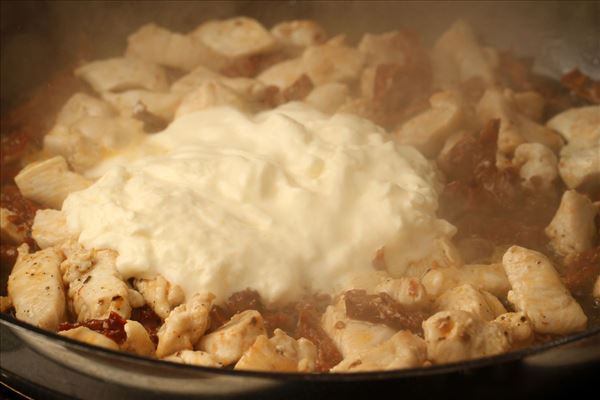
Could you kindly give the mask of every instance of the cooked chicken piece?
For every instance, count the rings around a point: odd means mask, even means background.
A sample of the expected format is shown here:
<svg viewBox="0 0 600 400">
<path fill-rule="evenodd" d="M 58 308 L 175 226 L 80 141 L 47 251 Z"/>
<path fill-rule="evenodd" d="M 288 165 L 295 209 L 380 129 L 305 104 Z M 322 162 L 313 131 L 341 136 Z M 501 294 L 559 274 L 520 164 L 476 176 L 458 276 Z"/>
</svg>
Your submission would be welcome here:
<svg viewBox="0 0 600 400">
<path fill-rule="evenodd" d="M 545 230 L 546 235 L 550 238 L 550 244 L 557 253 L 564 256 L 583 252 L 592 248 L 596 241 L 597 237 L 595 222 L 595 218 L 598 211 L 591 201 L 587 196 L 578 193 L 574 190 L 568 190 L 563 193 L 560 205 L 554 217 L 551 222 Z"/>
<path fill-rule="evenodd" d="M 593 289 L 593 293 L 592 294 L 594 298 L 599 299 L 600 299 L 600 274 L 596 279 Z"/>
<path fill-rule="evenodd" d="M 335 304 L 328 306 L 321 320 L 321 326 L 333 341 L 344 358 L 370 349 L 382 343 L 390 338 L 394 335 L 395 331 L 387 326 L 382 324 L 375 324 L 363 321 L 349 319 L 347 315 L 344 297 L 341 295 Z"/>
<path fill-rule="evenodd" d="M 192 350 L 198 341 L 204 334 L 209 325 L 209 315 L 214 297 L 213 293 L 197 293 L 188 301 L 173 309 L 158 332 L 158 345 L 156 351 L 156 356 L 160 358 L 182 350 Z"/>
<path fill-rule="evenodd" d="M 49 208 L 60 209 L 64 200 L 70 193 L 87 188 L 92 182 L 75 172 L 69 171 L 67 163 L 62 156 L 57 156 L 46 160 L 27 165 L 14 179 L 23 197 L 29 199 Z"/>
<path fill-rule="evenodd" d="M 518 348 L 526 346 L 532 343 L 534 339 L 534 332 L 532 323 L 523 312 L 510 312 L 498 316 L 493 322 L 499 325 L 508 338 L 513 348 Z"/>
<path fill-rule="evenodd" d="M 266 100 L 272 89 L 261 82 L 255 79 L 240 77 L 234 78 L 221 78 L 219 82 L 237 93 L 245 99 L 251 102 L 262 102 Z"/>
<path fill-rule="evenodd" d="M 272 338 L 262 335 L 258 336 L 254 342 L 242 356 L 235 366 L 235 369 L 241 370 L 275 371 L 280 372 L 312 372 L 315 368 L 315 361 L 317 357 L 317 350 L 314 344 L 305 338 L 295 340 L 279 329 L 276 329 Z"/>
<path fill-rule="evenodd" d="M 250 347 L 259 336 L 266 335 L 263 318 L 259 312 L 255 310 L 247 310 L 233 316 L 227 323 L 216 330 L 208 334 L 201 339 L 197 347 L 201 350 L 205 351 L 213 355 L 218 361 L 224 365 L 229 365 L 237 362 Z"/>
<path fill-rule="evenodd" d="M 17 215 L 11 211 L 5 208 L 0 208 L 0 238 L 5 241 L 18 244 L 23 242 L 26 237 L 26 233 L 25 229 L 14 222 L 17 217 Z"/>
<path fill-rule="evenodd" d="M 429 100 L 431 108 L 417 115 L 406 122 L 396 131 L 396 136 L 398 143 L 402 144 L 411 145 L 418 149 L 426 156 L 430 158 L 435 157 L 443 146 L 446 139 L 460 127 L 464 120 L 463 103 L 461 96 L 458 92 L 445 91 L 434 94 Z"/>
<path fill-rule="evenodd" d="M 65 215 L 60 211 L 51 209 L 37 210 L 33 223 L 31 235 L 38 245 L 42 249 L 59 245 L 73 237 L 71 233 L 68 230 Z"/>
<path fill-rule="evenodd" d="M 542 144 L 536 143 L 524 143 L 517 146 L 514 155 L 513 162 L 519 169 L 519 175 L 524 181 L 524 185 L 532 189 L 540 188 L 549 188 L 558 176 L 558 159 L 551 149 Z"/>
<path fill-rule="evenodd" d="M 587 318 L 580 306 L 571 295 L 560 279 L 559 275 L 547 257 L 538 252 L 517 246 L 512 246 L 505 253 L 503 259 L 503 265 L 512 287 L 508 294 L 508 299 L 518 311 L 523 311 L 532 322 L 536 332 L 552 334 L 566 334 L 586 329 Z"/>
<path fill-rule="evenodd" d="M 144 298 L 137 290 L 130 288 L 128 288 L 128 294 L 129 302 L 132 308 L 138 308 L 143 307 L 146 303 L 145 299 Z"/>
<path fill-rule="evenodd" d="M 572 108 L 557 115 L 548 121 L 546 125 L 550 128 L 560 133 L 570 145 L 572 143 L 577 144 L 581 147 L 585 147 L 591 144 L 598 144 L 600 141 L 600 105 L 595 105 L 586 107 Z"/>
<path fill-rule="evenodd" d="M 308 104 L 325 113 L 332 114 L 336 112 L 339 107 L 349 99 L 350 92 L 348 86 L 342 83 L 331 83 L 315 87 L 303 101 Z"/>
<path fill-rule="evenodd" d="M 106 92 L 102 94 L 103 98 L 121 112 L 122 115 L 130 117 L 134 116 L 137 107 L 142 104 L 148 112 L 168 121 L 173 119 L 175 111 L 181 100 L 181 95 L 175 93 L 163 92 L 155 92 L 137 89 L 116 93 Z"/>
<path fill-rule="evenodd" d="M 539 143 L 548 147 L 553 151 L 558 151 L 563 145 L 563 141 L 559 134 L 551 129 L 537 123 L 517 111 L 517 107 L 514 100 L 513 92 L 507 89 L 503 91 L 497 88 L 491 88 L 486 90 L 484 94 L 477 105 L 476 109 L 481 123 L 485 123 L 492 119 L 500 119 L 501 123 L 498 138 L 498 149 L 501 154 L 508 155 L 512 155 L 516 148 L 521 144 L 527 142 Z"/>
<path fill-rule="evenodd" d="M 321 44 L 327 40 L 327 34 L 324 28 L 315 21 L 311 20 L 292 20 L 279 23 L 270 29 L 271 34 L 275 39 L 282 50 L 287 54 L 291 56 L 295 56 L 300 55 L 305 48 Z"/>
<path fill-rule="evenodd" d="M 427 358 L 427 347 L 425 341 L 421 338 L 405 330 L 394 334 L 391 338 L 376 346 L 366 351 L 348 357 L 331 369 L 331 372 L 360 372 L 380 370 L 390 370 L 408 368 L 414 368 L 423 366 Z"/>
<path fill-rule="evenodd" d="M 374 90 L 377 67 L 373 66 L 368 66 L 363 69 L 360 78 L 360 93 L 364 98 L 369 99 L 373 99 L 374 95 Z"/>
<path fill-rule="evenodd" d="M 454 362 L 499 354 L 509 350 L 510 344 L 508 339 L 498 324 L 484 321 L 469 312 L 460 310 L 438 312 L 423 322 L 424 337 L 427 344 L 428 359 L 437 364 Z"/>
<path fill-rule="evenodd" d="M 181 304 L 185 301 L 185 296 L 183 291 L 178 285 L 174 285 L 170 283 L 161 276 L 157 276 L 156 278 L 150 279 L 134 279 L 134 287 L 140 292 L 146 302 L 154 311 L 157 315 L 163 319 L 167 318 L 172 310 Z"/>
<path fill-rule="evenodd" d="M 63 279 L 68 286 L 68 296 L 71 302 L 73 311 L 77 316 L 77 321 L 84 321 L 90 319 L 106 319 L 113 310 L 125 319 L 129 319 L 131 312 L 131 306 L 128 299 L 129 292 L 127 284 L 123 281 L 116 268 L 116 261 L 117 253 L 112 250 L 101 250 L 88 252 L 73 243 L 67 243 L 62 247 L 66 257 L 65 261 L 61 265 Z"/>
<path fill-rule="evenodd" d="M 155 352 L 155 347 L 146 329 L 139 322 L 128 319 L 124 326 L 124 328 L 127 338 L 120 346 L 121 350 L 144 356 L 153 356 Z"/>
<path fill-rule="evenodd" d="M 184 364 L 200 366 L 207 367 L 211 367 L 220 368 L 224 366 L 217 361 L 214 356 L 206 352 L 200 351 L 186 350 L 182 350 L 163 358 L 163 360 Z"/>
<path fill-rule="evenodd" d="M 465 265 L 459 268 L 439 268 L 428 271 L 422 278 L 422 283 L 429 295 L 433 296 L 437 296 L 454 287 L 464 284 L 469 284 L 478 289 L 486 291 L 503 298 L 511 287 L 502 264 L 497 264 L 475 264 Z"/>
<path fill-rule="evenodd" d="M 384 277 L 375 288 L 374 293 L 386 293 L 396 301 L 404 306 L 409 310 L 420 310 L 429 308 L 432 304 L 432 300 L 419 280 L 415 278 L 403 277 L 398 278 Z"/>
<path fill-rule="evenodd" d="M 570 143 L 561 150 L 560 155 L 560 160 L 558 166 L 560 175 L 562 179 L 569 188 L 573 189 L 584 186 L 591 189 L 600 187 L 600 157 L 597 155 L 600 154 L 600 140 L 594 144 L 585 144 L 583 148 L 579 142 Z"/>
<path fill-rule="evenodd" d="M 75 93 L 65 104 L 57 116 L 55 124 L 68 127 L 84 117 L 90 116 L 95 117 L 111 117 L 115 115 L 115 110 L 108 103 L 84 93 Z"/>
<path fill-rule="evenodd" d="M 219 80 L 223 78 L 222 75 L 204 66 L 200 65 L 187 74 L 180 78 L 171 85 L 170 91 L 177 94 L 184 95 L 193 91 L 206 82 L 212 80 Z"/>
<path fill-rule="evenodd" d="M 415 57 L 422 55 L 414 52 L 418 50 L 415 45 L 415 38 L 410 34 L 406 32 L 394 31 L 379 34 L 365 33 L 362 37 L 357 47 L 358 50 L 365 54 L 366 63 L 371 66 L 376 66 L 382 64 L 397 64 L 404 65 L 410 62 L 414 62 Z M 424 51 L 422 56 L 426 57 Z"/>
<path fill-rule="evenodd" d="M 268 86 L 275 86 L 282 90 L 289 87 L 303 75 L 306 74 L 306 71 L 302 58 L 295 58 L 293 59 L 287 60 L 273 65 L 259 74 L 256 79 Z"/>
<path fill-rule="evenodd" d="M 495 80 L 495 70 L 497 66 L 497 60 L 494 55 L 479 45 L 477 38 L 471 27 L 463 20 L 458 20 L 437 41 L 432 50 L 432 64 L 436 86 L 444 88 L 448 88 L 472 78 L 479 78 L 486 84 L 493 84 Z"/>
<path fill-rule="evenodd" d="M 416 261 L 409 262 L 407 267 L 403 269 L 399 268 L 399 263 L 395 261 L 393 253 L 389 252 L 384 252 L 385 262 L 388 270 L 392 276 L 404 276 L 421 278 L 431 269 L 439 268 L 460 267 L 464 264 L 459 251 L 449 238 L 439 238 L 433 240 L 431 253 L 426 257 Z"/>
<path fill-rule="evenodd" d="M 327 44 L 317 46 L 313 46 L 306 49 L 302 56 L 302 60 L 306 73 L 315 85 L 321 85 L 326 83 L 337 82 L 349 83 L 358 79 L 365 61 L 365 56 L 359 51 L 350 47 Z"/>
<path fill-rule="evenodd" d="M 246 100 L 236 92 L 225 85 L 217 81 L 207 81 L 194 91 L 185 96 L 176 110 L 176 118 L 192 112 L 218 106 L 230 106 L 243 111 L 251 111 L 256 109 L 256 105 Z"/>
<path fill-rule="evenodd" d="M 172 32 L 166 29 L 151 23 L 143 26 L 128 37 L 128 46 L 126 52 L 127 57 L 137 58 L 148 62 L 188 71 L 202 64 L 209 67 L 217 69 L 225 64 L 224 57 L 208 48 L 201 42 L 190 36 Z"/>
<path fill-rule="evenodd" d="M 11 308 L 13 307 L 12 299 L 8 296 L 0 296 L 0 312 L 6 312 Z"/>
<path fill-rule="evenodd" d="M 83 326 L 81 326 L 76 328 L 59 332 L 59 335 L 63 336 L 88 344 L 105 348 L 112 350 L 119 350 L 117 343 L 102 334 Z"/>
<path fill-rule="evenodd" d="M 90 84 L 96 92 L 116 91 L 120 91 L 132 89 L 145 89 L 157 91 L 164 91 L 168 89 L 168 81 L 164 70 L 159 66 L 155 64 L 132 58 L 112 58 L 110 59 L 96 61 L 86 64 L 75 71 L 75 75 Z"/>
<path fill-rule="evenodd" d="M 272 35 L 256 20 L 246 17 L 235 17 L 230 19 L 220 20 L 211 20 L 202 24 L 190 34 L 194 39 L 202 43 L 215 53 L 220 54 L 230 59 L 234 59 L 269 52 L 275 48 L 276 42 Z"/>
<path fill-rule="evenodd" d="M 435 300 L 435 311 L 459 310 L 466 311 L 485 321 L 490 321 L 494 319 L 498 316 L 507 312 L 503 305 L 495 296 L 488 292 L 476 288 L 469 284 L 464 284 L 448 290 Z"/>
<path fill-rule="evenodd" d="M 528 91 L 524 92 L 516 92 L 513 97 L 517 111 L 526 117 L 537 122 L 541 122 L 544 116 L 545 100 L 543 96 L 539 93 L 534 91 Z"/>
<path fill-rule="evenodd" d="M 8 280 L 8 294 L 12 301 L 15 310 L 15 314 L 18 319 L 42 328 L 55 331 L 60 323 L 66 320 L 66 303 L 64 289 L 59 267 L 63 257 L 62 253 L 57 248 L 48 248 L 29 255 L 29 245 L 23 243 L 18 249 L 18 257 Z"/>
</svg>

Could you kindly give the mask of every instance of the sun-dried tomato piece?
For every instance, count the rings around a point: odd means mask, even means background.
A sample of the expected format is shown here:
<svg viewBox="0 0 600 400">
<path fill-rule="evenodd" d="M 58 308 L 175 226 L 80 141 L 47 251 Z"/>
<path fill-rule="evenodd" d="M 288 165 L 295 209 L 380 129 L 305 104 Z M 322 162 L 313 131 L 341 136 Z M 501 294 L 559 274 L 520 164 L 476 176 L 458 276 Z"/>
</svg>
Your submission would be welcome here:
<svg viewBox="0 0 600 400">
<path fill-rule="evenodd" d="M 307 303 L 301 303 L 297 305 L 298 315 L 298 322 L 296 331 L 294 336 L 297 338 L 303 337 L 311 341 L 317 347 L 317 358 L 315 364 L 317 371 L 327 371 L 331 368 L 339 363 L 343 358 L 337 347 L 321 326 L 321 317 L 322 313 L 315 304 Z"/>
<path fill-rule="evenodd" d="M 157 333 L 159 329 L 163 322 L 161 318 L 147 305 L 142 306 L 144 307 L 136 308 L 132 309 L 131 315 L 130 319 L 138 322 L 145 328 L 154 344 L 158 344 L 158 338 Z"/>
<path fill-rule="evenodd" d="M 92 319 L 76 323 L 63 323 L 59 324 L 59 331 L 70 330 L 82 326 L 102 334 L 118 344 L 124 343 L 127 338 L 127 335 L 124 328 L 126 322 L 117 312 L 111 312 L 108 318 L 104 319 Z"/>
<path fill-rule="evenodd" d="M 568 88 L 570 90 L 576 95 L 592 103 L 600 104 L 600 82 L 593 79 L 584 74 L 576 68 L 568 73 L 562 76 L 561 80 L 561 84 Z"/>
</svg>

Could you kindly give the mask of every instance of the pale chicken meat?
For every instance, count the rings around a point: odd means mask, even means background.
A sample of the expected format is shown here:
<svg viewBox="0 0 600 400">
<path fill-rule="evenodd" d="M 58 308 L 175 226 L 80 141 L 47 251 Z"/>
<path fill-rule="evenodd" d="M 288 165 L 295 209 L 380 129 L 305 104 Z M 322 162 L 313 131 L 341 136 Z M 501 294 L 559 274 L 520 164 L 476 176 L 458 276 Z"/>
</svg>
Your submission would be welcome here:
<svg viewBox="0 0 600 400">
<path fill-rule="evenodd" d="M 84 117 L 92 116 L 93 117 L 110 117 L 115 116 L 116 112 L 111 105 L 102 100 L 85 93 L 79 92 L 70 97 L 69 99 L 62 108 L 57 116 L 55 124 L 68 127 Z"/>
<path fill-rule="evenodd" d="M 156 356 L 160 358 L 182 350 L 193 350 L 195 345 L 205 332 L 209 325 L 209 314 L 214 298 L 213 293 L 197 293 L 185 303 L 173 309 L 162 325 L 158 332 L 158 345 L 156 351 Z"/>
<path fill-rule="evenodd" d="M 478 289 L 468 284 L 464 284 L 448 290 L 435 300 L 435 311 L 460 310 L 467 311 L 484 321 L 490 321 L 502 314 L 506 313 L 506 310 L 500 301 L 495 296 L 488 292 Z"/>
<path fill-rule="evenodd" d="M 182 289 L 177 285 L 171 284 L 161 276 L 150 279 L 134 279 L 134 285 L 135 287 L 143 297 L 145 301 L 153 310 L 157 315 L 163 319 L 167 318 L 173 309 L 181 304 L 185 301 L 185 296 Z"/>
<path fill-rule="evenodd" d="M 80 326 L 75 328 L 58 332 L 59 335 L 85 343 L 91 345 L 101 347 L 112 350 L 119 350 L 119 347 L 117 343 L 100 333 L 83 326 Z"/>
<path fill-rule="evenodd" d="M 475 315 L 466 311 L 458 310 L 438 312 L 423 322 L 424 337 L 427 347 L 428 359 L 437 364 L 455 362 L 504 353 L 510 349 L 510 343 L 503 331 L 496 323 L 482 320 Z"/>
<path fill-rule="evenodd" d="M 327 33 L 324 28 L 315 21 L 311 20 L 293 20 L 281 22 L 271 28 L 270 32 L 277 42 L 278 46 L 287 54 L 293 56 L 298 55 L 307 47 L 321 44 L 327 40 Z"/>
<path fill-rule="evenodd" d="M 392 31 L 378 34 L 367 33 L 363 35 L 356 48 L 365 55 L 366 63 L 371 66 L 376 66 L 382 64 L 395 64 L 404 65 L 414 61 L 416 54 L 413 53 L 416 47 L 412 42 L 412 36 L 406 32 Z"/>
<path fill-rule="evenodd" d="M 224 365 L 230 365 L 236 363 L 250 347 L 258 337 L 262 335 L 266 336 L 266 331 L 264 325 L 264 319 L 258 311 L 254 310 L 247 310 L 233 316 L 227 323 L 216 330 L 202 337 L 197 347 L 200 350 L 208 352 Z"/>
<path fill-rule="evenodd" d="M 111 312 L 115 312 L 125 319 L 129 319 L 131 312 L 131 306 L 128 299 L 129 293 L 128 287 L 116 269 L 117 252 L 108 249 L 87 251 L 74 242 L 63 245 L 66 258 L 61 265 L 63 279 L 68 287 L 68 297 L 73 311 L 79 322 L 91 319 L 106 319 Z"/>
<path fill-rule="evenodd" d="M 523 180 L 525 186 L 531 189 L 547 189 L 551 187 L 558 177 L 558 159 L 552 150 L 543 144 L 537 143 L 522 143 L 515 150 L 513 161 L 514 165 L 519 168 L 519 175 Z"/>
<path fill-rule="evenodd" d="M 44 206 L 49 208 L 60 209 L 64 200 L 70 193 L 85 189 L 90 186 L 92 182 L 75 172 L 69 170 L 68 164 L 62 156 L 58 156 L 27 165 L 15 178 L 15 182 L 23 196 Z"/>
<path fill-rule="evenodd" d="M 102 94 L 103 99 L 109 103 L 123 115 L 130 117 L 134 117 L 137 109 L 141 106 L 150 113 L 163 119 L 168 121 L 173 119 L 177 107 L 181 101 L 181 95 L 175 93 L 165 92 L 155 92 L 142 89 L 135 89 L 116 93 L 106 92 Z"/>
<path fill-rule="evenodd" d="M 349 99 L 350 91 L 348 85 L 341 83 L 331 83 L 315 87 L 307 96 L 304 100 L 306 103 L 325 113 L 332 114 L 336 112 L 339 107 Z"/>
<path fill-rule="evenodd" d="M 597 240 L 597 234 L 594 219 L 599 212 L 588 197 L 573 190 L 568 190 L 563 193 L 560 205 L 554 217 L 545 230 L 546 235 L 550 238 L 550 244 L 557 253 L 564 256 L 583 252 L 592 248 Z"/>
<path fill-rule="evenodd" d="M 222 75 L 204 66 L 200 65 L 171 84 L 170 92 L 182 95 L 188 94 L 196 89 L 205 82 L 211 80 L 219 80 L 223 78 Z"/>
<path fill-rule="evenodd" d="M 429 308 L 432 304 L 432 299 L 428 294 L 424 287 L 418 279 L 405 277 L 396 278 L 388 277 L 383 277 L 374 289 L 373 293 L 385 293 L 408 310 L 424 310 Z"/>
<path fill-rule="evenodd" d="M 18 249 L 18 257 L 8 280 L 8 294 L 12 301 L 16 317 L 20 320 L 45 329 L 54 330 L 58 328 L 59 323 L 66 321 L 66 306 L 65 291 L 60 272 L 60 265 L 63 260 L 63 255 L 58 248 L 49 248 L 30 254 L 28 244 L 22 244 Z"/>
<path fill-rule="evenodd" d="M 512 287 L 508 294 L 508 300 L 515 306 L 516 310 L 524 312 L 531 321 L 536 332 L 551 334 L 567 334 L 583 330 L 587 327 L 587 317 L 579 305 L 562 282 L 559 275 L 548 258 L 541 253 L 518 246 L 511 246 L 503 256 L 503 265 Z"/>
<path fill-rule="evenodd" d="M 501 263 L 495 263 L 493 264 L 468 264 L 458 268 L 439 268 L 428 271 L 422 278 L 422 282 L 428 294 L 434 296 L 438 296 L 447 290 L 462 284 L 469 284 L 478 289 L 487 291 L 498 297 L 505 297 L 510 288 L 510 284 L 503 267 Z"/>
<path fill-rule="evenodd" d="M 202 84 L 195 90 L 184 97 L 176 110 L 175 115 L 178 118 L 186 114 L 214 107 L 223 106 L 229 106 L 244 111 L 251 111 L 257 109 L 257 105 L 253 102 L 249 101 L 232 89 L 218 81 L 212 80 Z"/>
<path fill-rule="evenodd" d="M 544 97 L 539 93 L 535 91 L 526 91 L 524 92 L 518 92 L 514 93 L 513 98 L 517 111 L 532 120 L 538 122 L 542 121 L 544 114 L 546 102 Z"/>
<path fill-rule="evenodd" d="M 4 241 L 18 244 L 24 241 L 26 237 L 26 231 L 20 224 L 14 223 L 18 217 L 15 213 L 5 208 L 0 208 L 0 238 Z"/>
<path fill-rule="evenodd" d="M 522 312 L 509 312 L 498 316 L 493 322 L 497 324 L 506 334 L 513 348 L 520 348 L 528 345 L 532 343 L 534 339 L 534 329 L 531 320 Z"/>
<path fill-rule="evenodd" d="M 588 145 L 580 147 L 580 144 L 569 143 L 567 146 L 563 147 L 560 153 L 560 158 L 558 166 L 560 175 L 567 187 L 573 189 L 583 187 L 590 189 L 595 189 L 600 187 L 600 153 L 600 139 L 596 143 L 592 143 Z"/>
<path fill-rule="evenodd" d="M 366 351 L 382 343 L 390 338 L 394 335 L 395 331 L 391 328 L 385 325 L 350 319 L 347 315 L 345 302 L 343 296 L 342 296 L 332 305 L 328 306 L 321 319 L 321 326 L 334 343 L 344 358 L 348 357 L 354 354 Z"/>
<path fill-rule="evenodd" d="M 120 91 L 132 89 L 144 89 L 156 91 L 164 91 L 168 89 L 168 81 L 164 69 L 156 64 L 143 61 L 138 59 L 121 57 L 95 61 L 84 65 L 75 70 L 75 75 L 90 84 L 94 90 L 101 93 L 108 91 Z"/>
<path fill-rule="evenodd" d="M 282 90 L 289 87 L 303 75 L 307 73 L 302 58 L 295 58 L 293 59 L 289 59 L 273 65 L 261 72 L 256 78 L 258 80 L 266 85 L 277 87 Z"/>
<path fill-rule="evenodd" d="M 332 368 L 330 372 L 363 372 L 381 370 L 390 370 L 423 367 L 427 359 L 427 349 L 426 342 L 421 338 L 413 334 L 409 331 L 404 330 L 397 333 L 387 340 L 376 346 L 370 349 L 360 353 L 351 355 Z"/>
<path fill-rule="evenodd" d="M 599 143 L 600 139 L 600 105 L 589 106 L 574 108 L 564 111 L 550 119 L 546 125 L 550 128 L 558 132 L 565 138 L 568 143 L 573 143 L 583 147 L 587 145 Z"/>
<path fill-rule="evenodd" d="M 281 372 L 312 372 L 315 368 L 315 363 L 317 356 L 317 350 L 314 344 L 305 338 L 301 338 L 297 340 L 293 339 L 280 329 L 275 329 L 273 337 L 269 338 L 263 335 L 258 336 L 254 342 L 244 353 L 240 359 L 235 365 L 235 369 L 240 370 L 276 371 Z"/>
<path fill-rule="evenodd" d="M 139 322 L 131 320 L 127 320 L 124 326 L 124 330 L 126 334 L 126 339 L 120 346 L 121 350 L 148 357 L 153 356 L 155 352 L 155 347 L 146 329 Z"/>
<path fill-rule="evenodd" d="M 43 209 L 37 211 L 34 218 L 31 234 L 39 247 L 43 249 L 60 245 L 68 240 L 73 238 L 73 236 L 68 229 L 65 216 L 61 211 L 52 209 Z"/>
<path fill-rule="evenodd" d="M 392 276 L 404 276 L 420 278 L 424 276 L 430 269 L 441 269 L 453 267 L 457 268 L 461 267 L 464 263 L 463 259 L 459 251 L 448 237 L 433 238 L 431 252 L 426 256 L 417 260 L 410 261 L 402 268 L 400 263 L 397 262 L 394 257 L 394 252 L 390 252 L 384 251 L 384 261 L 387 269 Z M 453 230 L 454 226 L 449 228 Z"/>
<path fill-rule="evenodd" d="M 321 85 L 327 83 L 335 82 L 350 83 L 358 79 L 365 61 L 365 57 L 363 53 L 353 48 L 340 45 L 324 44 L 317 46 L 312 46 L 306 49 L 302 56 L 302 62 L 307 75 L 316 85 Z"/>
<path fill-rule="evenodd" d="M 220 368 L 224 366 L 212 355 L 208 353 L 203 351 L 186 350 L 182 350 L 163 358 L 163 360 L 174 362 L 182 364 L 193 365 L 198 366 Z"/>
</svg>

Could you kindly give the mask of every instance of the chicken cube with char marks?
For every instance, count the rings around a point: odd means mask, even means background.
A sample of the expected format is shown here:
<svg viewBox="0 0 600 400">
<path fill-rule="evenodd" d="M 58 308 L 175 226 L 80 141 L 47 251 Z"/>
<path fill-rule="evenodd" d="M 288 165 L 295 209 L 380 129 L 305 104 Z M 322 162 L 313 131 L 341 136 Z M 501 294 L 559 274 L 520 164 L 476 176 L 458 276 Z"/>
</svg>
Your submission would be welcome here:
<svg viewBox="0 0 600 400">
<path fill-rule="evenodd" d="M 424 337 L 427 345 L 428 359 L 437 364 L 455 362 L 504 353 L 510 349 L 510 342 L 502 329 L 495 323 L 482 320 L 470 312 L 459 310 L 440 311 L 423 322 Z"/>
<path fill-rule="evenodd" d="M 18 258 L 8 279 L 8 293 L 12 301 L 15 310 L 15 314 L 18 319 L 42 328 L 55 331 L 60 323 L 66 320 L 66 305 L 65 292 L 60 272 L 60 265 L 64 257 L 60 250 L 56 248 L 49 248 L 30 254 L 28 244 L 22 244 L 18 249 Z"/>
<path fill-rule="evenodd" d="M 134 285 L 139 292 L 143 297 L 145 301 L 153 310 L 157 315 L 163 319 L 167 318 L 173 309 L 181 304 L 185 301 L 185 296 L 182 289 L 177 285 L 172 284 L 161 276 L 158 276 L 152 279 L 134 279 Z"/>
<path fill-rule="evenodd" d="M 534 329 L 531 320 L 522 312 L 509 312 L 498 316 L 493 322 L 500 326 L 503 331 L 510 341 L 512 348 L 520 348 L 528 345 L 532 343 L 534 339 Z"/>
<path fill-rule="evenodd" d="M 43 249 L 54 246 L 58 246 L 72 238 L 72 235 L 68 229 L 65 216 L 61 211 L 50 209 L 37 210 L 33 223 L 31 234 L 39 247 Z"/>
<path fill-rule="evenodd" d="M 161 358 L 182 350 L 193 350 L 195 346 L 206 331 L 209 326 L 209 315 L 214 297 L 213 293 L 197 293 L 185 303 L 180 305 L 173 309 L 162 325 L 158 332 L 158 345 L 156 351 L 156 356 Z"/>
<path fill-rule="evenodd" d="M 227 323 L 216 330 L 204 336 L 198 344 L 197 348 L 207 352 L 214 356 L 219 362 L 226 366 L 236 363 L 260 335 L 267 335 L 264 324 L 264 319 L 258 311 L 254 310 L 247 310 L 234 315 Z"/>
<path fill-rule="evenodd" d="M 331 369 L 331 372 L 363 372 L 381 370 L 390 370 L 423 367 L 427 359 L 427 347 L 425 341 L 420 337 L 413 334 L 409 331 L 403 330 L 395 334 L 391 338 L 368 350 L 348 357 Z"/>
<path fill-rule="evenodd" d="M 550 239 L 550 243 L 553 249 L 559 254 L 564 256 L 583 252 L 592 248 L 597 240 L 597 234 L 594 220 L 598 212 L 596 208 L 588 197 L 573 190 L 568 190 L 563 193 L 560 205 L 555 215 L 550 224 L 546 227 L 545 232 Z"/>
<path fill-rule="evenodd" d="M 468 311 L 484 321 L 491 321 L 501 314 L 506 313 L 506 310 L 500 301 L 495 296 L 488 292 L 476 288 L 468 284 L 464 284 L 448 290 L 435 300 L 435 307 L 437 311 L 456 310 Z"/>
<path fill-rule="evenodd" d="M 91 319 L 103 319 L 108 317 L 110 313 L 114 311 L 124 319 L 128 319 L 131 313 L 131 306 L 128 299 L 129 289 L 116 269 L 116 252 L 109 249 L 88 251 L 71 241 L 63 246 L 66 258 L 61 265 L 63 279 L 68 286 L 68 295 L 72 309 L 79 322 Z"/>
<path fill-rule="evenodd" d="M 587 317 L 578 303 L 571 295 L 562 282 L 559 275 L 548 258 L 541 253 L 518 246 L 511 246 L 504 255 L 502 262 L 512 288 L 508 294 L 508 299 L 518 311 L 522 311 L 531 320 L 536 332 L 547 334 L 567 334 L 584 330 L 587 324 Z"/>
<path fill-rule="evenodd" d="M 90 345 L 97 346 L 112 350 L 119 350 L 118 344 L 101 333 L 95 331 L 84 326 L 80 326 L 75 328 L 59 332 L 59 335 L 82 342 Z"/>
<path fill-rule="evenodd" d="M 141 323 L 128 319 L 124 326 L 126 337 L 125 341 L 120 346 L 121 350 L 144 356 L 153 356 L 155 353 L 155 347 L 147 331 Z"/>
<path fill-rule="evenodd" d="M 203 351 L 185 350 L 180 350 L 175 353 L 163 358 L 163 360 L 174 362 L 182 364 L 193 365 L 198 366 L 220 368 L 224 366 L 212 355 L 208 353 Z"/>
<path fill-rule="evenodd" d="M 276 371 L 283 372 L 311 372 L 315 370 L 315 363 L 317 356 L 317 350 L 314 344 L 310 341 L 304 338 L 296 340 L 292 338 L 280 329 L 275 329 L 273 337 L 269 338 L 262 335 L 258 336 L 254 342 L 244 353 L 240 359 L 235 365 L 235 369 L 244 370 Z"/>
</svg>

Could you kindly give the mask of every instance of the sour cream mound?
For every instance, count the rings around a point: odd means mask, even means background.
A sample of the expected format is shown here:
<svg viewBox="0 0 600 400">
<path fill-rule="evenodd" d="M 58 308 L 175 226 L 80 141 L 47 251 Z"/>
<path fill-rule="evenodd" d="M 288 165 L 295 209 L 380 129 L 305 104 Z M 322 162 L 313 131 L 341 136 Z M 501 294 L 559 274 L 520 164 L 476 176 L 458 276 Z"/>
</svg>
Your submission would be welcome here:
<svg viewBox="0 0 600 400">
<path fill-rule="evenodd" d="M 221 302 L 234 292 L 250 288 L 257 290 L 268 304 L 281 304 L 296 300 L 307 292 L 334 293 L 348 286 L 355 277 L 373 272 L 372 262 L 377 250 L 385 248 L 385 263 L 392 274 L 400 275 L 408 263 L 424 258 L 430 251 L 433 239 L 452 234 L 452 226 L 435 216 L 438 185 L 435 172 L 427 160 L 414 148 L 396 145 L 385 131 L 365 119 L 341 114 L 331 117 L 297 103 L 252 116 L 227 107 L 194 112 L 178 118 L 163 132 L 151 136 L 136 150 L 107 161 L 97 168 L 107 171 L 88 189 L 71 194 L 63 204 L 69 228 L 86 248 L 110 248 L 118 251 L 117 268 L 124 278 L 163 276 L 169 281 L 182 287 L 188 298 L 196 292 L 211 291 Z"/>
</svg>

